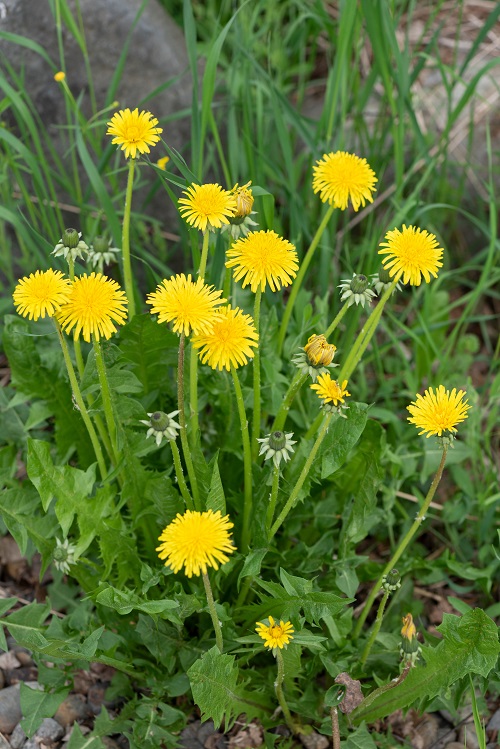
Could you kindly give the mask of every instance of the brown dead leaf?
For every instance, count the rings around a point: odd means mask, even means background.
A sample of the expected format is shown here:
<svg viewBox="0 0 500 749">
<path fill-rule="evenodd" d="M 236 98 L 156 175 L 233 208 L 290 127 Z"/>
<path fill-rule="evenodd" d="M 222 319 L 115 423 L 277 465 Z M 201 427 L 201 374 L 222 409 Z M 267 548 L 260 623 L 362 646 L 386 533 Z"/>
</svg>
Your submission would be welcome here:
<svg viewBox="0 0 500 749">
<path fill-rule="evenodd" d="M 241 729 L 229 739 L 228 749 L 255 749 L 263 745 L 263 730 L 261 726 L 254 723 L 250 723 L 245 728 Z"/>
<path fill-rule="evenodd" d="M 363 696 L 360 682 L 351 678 L 347 672 L 341 672 L 335 679 L 335 683 L 344 685 L 346 689 L 345 695 L 343 701 L 339 704 L 339 708 L 343 713 L 350 714 L 363 700 Z"/>
</svg>

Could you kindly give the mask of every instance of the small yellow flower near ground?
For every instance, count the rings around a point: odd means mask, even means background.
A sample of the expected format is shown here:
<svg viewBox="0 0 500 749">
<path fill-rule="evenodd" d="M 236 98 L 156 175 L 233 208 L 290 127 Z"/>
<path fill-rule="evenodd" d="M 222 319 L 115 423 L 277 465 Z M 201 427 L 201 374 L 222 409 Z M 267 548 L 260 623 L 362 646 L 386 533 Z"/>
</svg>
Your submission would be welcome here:
<svg viewBox="0 0 500 749">
<path fill-rule="evenodd" d="M 283 649 L 283 647 L 288 645 L 293 638 L 294 629 L 289 621 L 285 623 L 282 619 L 278 625 L 271 615 L 268 618 L 269 623 L 268 625 L 262 622 L 257 623 L 256 631 L 260 637 L 264 640 L 264 646 L 273 650 L 277 648 Z"/>
<path fill-rule="evenodd" d="M 373 193 L 376 189 L 374 184 L 378 181 L 373 170 L 365 159 L 343 151 L 326 154 L 316 164 L 313 168 L 313 193 L 319 193 L 322 201 L 342 210 L 346 209 L 350 200 L 355 211 L 359 210 L 360 206 L 364 207 L 367 202 L 373 202 Z"/>
<path fill-rule="evenodd" d="M 224 225 L 229 224 L 229 217 L 234 217 L 237 207 L 236 199 L 234 195 L 217 184 L 208 184 L 200 185 L 190 185 L 183 193 L 186 197 L 180 198 L 178 202 L 180 206 L 179 211 L 184 220 L 189 224 L 202 231 L 219 229 Z"/>
<path fill-rule="evenodd" d="M 65 72 L 61 71 L 58 71 L 54 76 L 54 80 L 57 82 L 61 82 L 65 80 L 66 76 Z"/>
<path fill-rule="evenodd" d="M 383 267 L 389 271 L 391 278 L 402 279 L 403 283 L 417 286 L 421 284 L 422 276 L 428 284 L 432 276 L 437 278 L 438 270 L 443 265 L 441 261 L 443 254 L 443 249 L 439 246 L 435 235 L 415 227 L 403 225 L 402 231 L 395 229 L 387 232 L 378 254 L 388 255 L 382 259 Z"/>
<path fill-rule="evenodd" d="M 432 387 L 425 391 L 424 396 L 417 394 L 416 400 L 406 407 L 412 415 L 407 419 L 421 430 L 418 435 L 426 434 L 427 438 L 433 435 L 441 436 L 445 431 L 457 432 L 456 425 L 468 417 L 467 410 L 471 408 L 463 398 L 467 394 L 463 390 L 458 391 L 454 388 L 451 392 L 445 389 L 444 385 L 439 385 L 435 393 Z"/>
<path fill-rule="evenodd" d="M 212 329 L 215 316 L 218 306 L 226 303 L 221 291 L 205 284 L 201 278 L 193 282 L 191 275 L 180 274 L 164 280 L 158 285 L 156 292 L 149 294 L 146 300 L 147 304 L 152 305 L 151 314 L 158 314 L 158 323 L 174 321 L 173 332 L 188 335 L 193 331 L 196 334 L 209 333 Z"/>
<path fill-rule="evenodd" d="M 214 512 L 210 510 L 203 512 L 187 510 L 184 515 L 178 514 L 174 520 L 165 528 L 159 538 L 161 544 L 156 548 L 159 558 L 165 561 L 165 566 L 170 567 L 176 574 L 183 566 L 186 575 L 190 578 L 194 575 L 206 574 L 209 566 L 217 570 L 219 566 L 229 561 L 227 555 L 236 551 L 228 530 L 234 526 L 227 515 L 222 517 L 220 511 Z"/>
<path fill-rule="evenodd" d="M 14 304 L 19 315 L 35 320 L 46 317 L 53 317 L 67 301 L 70 293 L 70 280 L 65 278 L 62 272 L 50 269 L 43 272 L 39 270 L 27 277 L 22 278 L 18 283 L 13 293 Z"/>
<path fill-rule="evenodd" d="M 332 379 L 329 373 L 323 375 L 319 375 L 317 379 L 317 383 L 309 385 L 311 389 L 316 391 L 318 396 L 322 399 L 324 404 L 332 403 L 336 407 L 341 404 L 343 404 L 346 397 L 351 396 L 347 389 L 348 380 L 344 380 L 340 385 L 339 382 Z"/>
<path fill-rule="evenodd" d="M 238 308 L 233 309 L 229 306 L 218 309 L 214 318 L 212 332 L 193 336 L 191 345 L 200 350 L 199 355 L 202 363 L 206 363 L 214 369 L 225 369 L 229 371 L 232 366 L 236 368 L 247 363 L 248 359 L 255 357 L 252 348 L 257 347 L 258 335 L 252 317 L 244 313 Z"/>
<path fill-rule="evenodd" d="M 402 617 L 403 626 L 401 630 L 401 636 L 408 640 L 412 640 L 416 635 L 416 628 L 413 621 L 412 615 L 413 614 L 409 613 Z"/>
<path fill-rule="evenodd" d="M 92 338 L 97 341 L 102 337 L 109 339 L 113 333 L 118 332 L 114 322 L 121 324 L 126 322 L 126 314 L 127 302 L 125 294 L 121 289 L 118 283 L 101 274 L 92 272 L 89 276 L 85 274 L 77 278 L 72 282 L 68 299 L 58 314 L 57 319 L 67 334 L 74 328 L 74 336 L 77 340 L 82 332 L 85 341 L 90 342 Z"/>
<path fill-rule="evenodd" d="M 291 284 L 297 273 L 298 267 L 298 257 L 293 244 L 282 238 L 272 230 L 249 233 L 247 237 L 240 239 L 233 244 L 226 254 L 229 259 L 226 263 L 226 267 L 234 269 L 234 277 L 235 281 L 243 280 L 242 286 L 250 285 L 252 292 L 256 292 L 259 288 L 264 291 L 267 283 L 273 292 Z"/>
<path fill-rule="evenodd" d="M 169 162 L 170 161 L 170 157 L 168 156 L 164 156 L 157 161 L 157 166 L 162 170 L 166 170 L 166 166 Z"/>
<path fill-rule="evenodd" d="M 150 153 L 150 146 L 155 146 L 160 140 L 160 135 L 164 130 L 158 126 L 158 120 L 149 112 L 144 110 L 139 113 L 138 107 L 132 111 L 128 108 L 115 113 L 107 124 L 108 128 L 106 134 L 115 136 L 111 143 L 119 145 L 126 158 L 136 158 L 138 154 Z"/>
</svg>

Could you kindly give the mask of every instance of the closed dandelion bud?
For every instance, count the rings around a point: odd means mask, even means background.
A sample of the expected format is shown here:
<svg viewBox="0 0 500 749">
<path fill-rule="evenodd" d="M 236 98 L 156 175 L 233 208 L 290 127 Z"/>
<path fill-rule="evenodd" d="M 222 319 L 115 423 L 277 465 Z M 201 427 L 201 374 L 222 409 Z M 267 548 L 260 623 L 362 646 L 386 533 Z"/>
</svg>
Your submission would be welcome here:
<svg viewBox="0 0 500 749">
<path fill-rule="evenodd" d="M 410 640 L 416 637 L 416 630 L 411 613 L 409 613 L 402 618 L 403 626 L 401 630 L 401 634 L 404 639 Z"/>
<path fill-rule="evenodd" d="M 106 237 L 99 235 L 94 238 L 93 247 L 95 252 L 106 252 L 109 246 L 109 242 Z"/>
<path fill-rule="evenodd" d="M 384 575 L 382 582 L 382 587 L 385 591 L 389 592 L 393 592 L 401 587 L 401 577 L 397 569 L 393 569 L 386 575 Z"/>
<path fill-rule="evenodd" d="M 285 434 L 283 431 L 276 430 L 265 437 L 257 440 L 261 445 L 259 455 L 265 454 L 264 460 L 272 458 L 275 466 L 278 468 L 282 458 L 285 462 L 290 459 L 290 455 L 294 450 L 293 446 L 297 442 L 291 439 L 294 433 Z"/>
<path fill-rule="evenodd" d="M 251 214 L 254 201 L 254 198 L 252 192 L 249 188 L 252 182 L 249 182 L 240 187 L 236 184 L 232 191 L 235 197 L 237 206 L 235 214 L 235 218 L 243 218 Z"/>
<path fill-rule="evenodd" d="M 76 547 L 73 545 L 66 539 L 61 542 L 57 537 L 56 542 L 56 547 L 53 552 L 53 558 L 55 567 L 63 573 L 68 573 L 71 565 L 75 563 L 75 559 L 74 555 Z"/>
<path fill-rule="evenodd" d="M 320 366 L 325 367 L 329 366 L 333 360 L 336 350 L 336 346 L 328 343 L 324 335 L 314 335 L 309 338 L 304 350 L 311 364 L 316 367 Z"/>
<path fill-rule="evenodd" d="M 349 306 L 354 304 L 364 306 L 368 303 L 376 296 L 372 289 L 369 288 L 370 282 L 368 278 L 362 274 L 358 275 L 354 273 L 352 279 L 343 279 L 339 287 L 341 290 L 341 302 L 347 302 Z"/>
<path fill-rule="evenodd" d="M 149 427 L 146 437 L 155 436 L 156 444 L 159 446 L 163 438 L 170 440 L 175 440 L 177 436 L 178 431 L 181 427 L 173 418 L 180 412 L 177 410 L 168 414 L 160 411 L 149 413 L 148 412 L 149 420 L 141 420 L 141 423 Z"/>
<path fill-rule="evenodd" d="M 93 267 L 91 268 L 96 269 L 101 273 L 103 273 L 105 265 L 109 265 L 117 261 L 117 257 L 120 252 L 120 248 L 112 247 L 110 245 L 110 241 L 104 236 L 99 235 L 94 238 L 93 244 L 89 246 L 88 263 Z"/>
<path fill-rule="evenodd" d="M 69 256 L 74 261 L 78 258 L 83 259 L 85 253 L 86 255 L 89 249 L 87 244 L 81 239 L 81 233 L 72 228 L 67 228 L 63 233 L 62 237 L 55 247 L 51 254 L 52 254 L 56 257 L 62 256 L 67 260 Z"/>
<path fill-rule="evenodd" d="M 392 284 L 393 280 L 390 275 L 389 271 L 382 266 L 378 273 L 374 274 L 371 276 L 376 294 L 381 295 L 386 291 L 388 287 Z M 402 286 L 400 282 L 398 281 L 393 290 L 401 290 Z"/>
</svg>

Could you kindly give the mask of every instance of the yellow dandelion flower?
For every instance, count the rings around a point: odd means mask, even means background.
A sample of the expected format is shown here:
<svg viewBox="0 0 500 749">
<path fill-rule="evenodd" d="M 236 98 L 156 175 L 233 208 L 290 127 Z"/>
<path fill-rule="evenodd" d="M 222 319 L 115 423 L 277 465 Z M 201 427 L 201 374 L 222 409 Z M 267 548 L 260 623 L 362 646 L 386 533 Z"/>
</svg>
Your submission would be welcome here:
<svg viewBox="0 0 500 749">
<path fill-rule="evenodd" d="M 232 366 L 236 368 L 247 363 L 248 359 L 255 357 L 252 347 L 257 347 L 258 335 L 252 317 L 244 313 L 238 308 L 233 309 L 229 306 L 218 309 L 214 318 L 212 332 L 193 336 L 191 345 L 200 350 L 199 355 L 202 363 L 206 363 L 214 369 L 225 369 L 229 371 Z"/>
<path fill-rule="evenodd" d="M 128 108 L 115 113 L 107 124 L 108 128 L 106 134 L 115 136 L 111 143 L 119 145 L 126 158 L 136 158 L 137 154 L 151 153 L 149 146 L 155 146 L 159 141 L 163 129 L 158 127 L 158 120 L 149 112 L 144 110 L 139 113 L 138 107 L 132 111 Z"/>
<path fill-rule="evenodd" d="M 54 316 L 67 301 L 70 291 L 70 280 L 65 278 L 62 272 L 50 269 L 44 272 L 39 270 L 27 277 L 22 278 L 18 283 L 13 293 L 13 299 L 16 310 L 21 316 L 36 320 L 41 318 Z"/>
<path fill-rule="evenodd" d="M 157 166 L 162 170 L 166 170 L 166 167 L 170 160 L 170 156 L 164 156 L 157 161 Z"/>
<path fill-rule="evenodd" d="M 156 548 L 159 558 L 165 560 L 165 566 L 169 567 L 176 573 L 183 567 L 187 576 L 206 574 L 208 566 L 215 569 L 229 560 L 227 554 L 231 554 L 235 549 L 228 531 L 234 526 L 227 515 L 222 517 L 220 511 L 214 512 L 210 510 L 203 512 L 187 510 L 183 515 L 177 514 L 176 518 L 164 529 L 159 538 L 161 544 Z"/>
<path fill-rule="evenodd" d="M 426 434 L 427 438 L 433 435 L 441 436 L 445 431 L 456 432 L 456 425 L 468 417 L 467 410 L 472 407 L 462 400 L 465 395 L 465 391 L 453 389 L 450 393 L 443 385 L 439 385 L 435 393 L 432 387 L 425 391 L 424 396 L 417 394 L 416 401 L 411 403 L 407 408 L 411 415 L 408 420 L 421 430 L 418 435 Z"/>
<path fill-rule="evenodd" d="M 250 232 L 247 237 L 240 239 L 233 244 L 226 254 L 229 259 L 226 263 L 226 267 L 234 269 L 234 277 L 237 282 L 243 278 L 242 286 L 250 285 L 252 292 L 256 292 L 259 287 L 264 292 L 267 282 L 273 292 L 283 287 L 290 285 L 295 277 L 298 267 L 298 258 L 293 244 L 282 238 L 273 231 Z"/>
<path fill-rule="evenodd" d="M 412 226 L 403 225 L 402 231 L 397 229 L 387 232 L 378 254 L 387 255 L 382 261 L 384 268 L 389 271 L 391 278 L 402 279 L 403 283 L 417 286 L 421 284 L 422 276 L 428 284 L 432 276 L 437 277 L 438 269 L 444 265 L 441 261 L 443 254 L 443 249 L 439 246 L 435 235 Z"/>
<path fill-rule="evenodd" d="M 126 313 L 127 301 L 124 293 L 116 282 L 99 273 L 92 272 L 89 276 L 85 274 L 75 279 L 71 285 L 70 295 L 67 302 L 61 309 L 57 318 L 64 330 L 68 333 L 74 328 L 74 338 L 78 339 L 81 332 L 85 341 L 90 342 L 92 337 L 98 341 L 102 337 L 109 339 L 117 330 L 113 322 L 122 323 L 126 322 Z"/>
<path fill-rule="evenodd" d="M 401 630 L 401 634 L 405 639 L 412 640 L 416 635 L 416 628 L 411 613 L 409 613 L 402 617 L 403 626 Z"/>
<path fill-rule="evenodd" d="M 342 210 L 346 209 L 350 200 L 355 211 L 365 206 L 366 202 L 373 202 L 372 193 L 376 190 L 375 184 L 378 180 L 366 160 L 355 155 L 342 151 L 326 154 L 316 164 L 313 168 L 313 193 L 319 193 L 322 201 Z"/>
<path fill-rule="evenodd" d="M 278 648 L 283 649 L 283 647 L 288 645 L 293 638 L 294 629 L 289 621 L 285 623 L 282 619 L 278 625 L 271 615 L 268 618 L 269 623 L 268 625 L 262 622 L 257 623 L 256 631 L 260 637 L 264 640 L 264 646 L 273 649 Z"/>
<path fill-rule="evenodd" d="M 180 206 L 179 210 L 182 216 L 187 223 L 202 231 L 218 229 L 229 223 L 228 217 L 234 217 L 237 205 L 234 195 L 217 184 L 205 184 L 203 185 L 190 185 L 182 194 L 187 196 L 178 200 Z"/>
<path fill-rule="evenodd" d="M 65 72 L 63 71 L 58 71 L 54 76 L 54 80 L 57 82 L 62 82 L 65 80 L 66 76 Z"/>
<path fill-rule="evenodd" d="M 235 218 L 245 218 L 251 214 L 254 201 L 253 193 L 250 188 L 251 180 L 244 185 L 240 186 L 237 182 L 230 192 L 234 195 L 236 202 L 236 211 L 234 215 Z"/>
<path fill-rule="evenodd" d="M 336 408 L 339 404 L 343 404 L 346 397 L 350 396 L 350 393 L 346 390 L 347 380 L 344 380 L 341 385 L 336 381 L 332 379 L 329 373 L 318 376 L 317 383 L 309 385 L 311 389 L 316 391 L 318 396 L 322 399 L 325 404 L 330 403 L 331 402 Z"/>
<path fill-rule="evenodd" d="M 152 306 L 151 313 L 158 314 L 158 323 L 174 321 L 173 329 L 175 333 L 189 335 L 192 330 L 195 334 L 211 332 L 217 306 L 226 302 L 221 296 L 223 292 L 206 285 L 200 277 L 194 283 L 191 279 L 191 273 L 187 277 L 181 274 L 168 279 L 163 280 L 154 293 L 149 294 L 146 301 Z"/>
</svg>

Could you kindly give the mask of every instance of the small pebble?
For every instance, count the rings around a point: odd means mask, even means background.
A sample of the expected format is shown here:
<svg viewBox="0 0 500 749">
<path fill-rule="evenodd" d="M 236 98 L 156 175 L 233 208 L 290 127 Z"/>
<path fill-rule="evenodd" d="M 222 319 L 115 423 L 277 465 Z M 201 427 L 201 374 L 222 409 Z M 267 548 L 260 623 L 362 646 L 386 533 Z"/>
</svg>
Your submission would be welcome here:
<svg viewBox="0 0 500 749">
<path fill-rule="evenodd" d="M 2 689 L 0 692 L 0 732 L 10 734 L 22 718 L 20 702 L 20 689 L 19 684 Z"/>
<path fill-rule="evenodd" d="M 330 743 L 327 737 L 321 734 L 319 734 L 313 731 L 312 733 L 308 734 L 300 734 L 299 739 L 306 749 L 327 749 Z"/>
<path fill-rule="evenodd" d="M 83 720 L 89 716 L 89 709 L 83 696 L 76 694 L 70 695 L 62 702 L 53 718 L 64 727 L 70 726 L 77 721 Z"/>
<path fill-rule="evenodd" d="M 21 749 L 24 745 L 27 739 L 27 737 L 20 723 L 15 727 L 15 728 L 10 737 L 10 742 L 12 749 Z"/>
<path fill-rule="evenodd" d="M 11 749 L 11 744 L 4 738 L 2 734 L 0 734 L 0 749 Z"/>
<path fill-rule="evenodd" d="M 89 707 L 93 714 L 97 715 L 101 712 L 103 703 L 105 698 L 105 694 L 106 688 L 101 684 L 95 684 L 89 689 L 87 698 Z"/>
<path fill-rule="evenodd" d="M 52 743 L 61 739 L 65 733 L 63 726 L 57 721 L 51 718 L 45 718 L 40 726 L 35 733 L 34 738 L 37 738 L 42 741 Z"/>
</svg>

